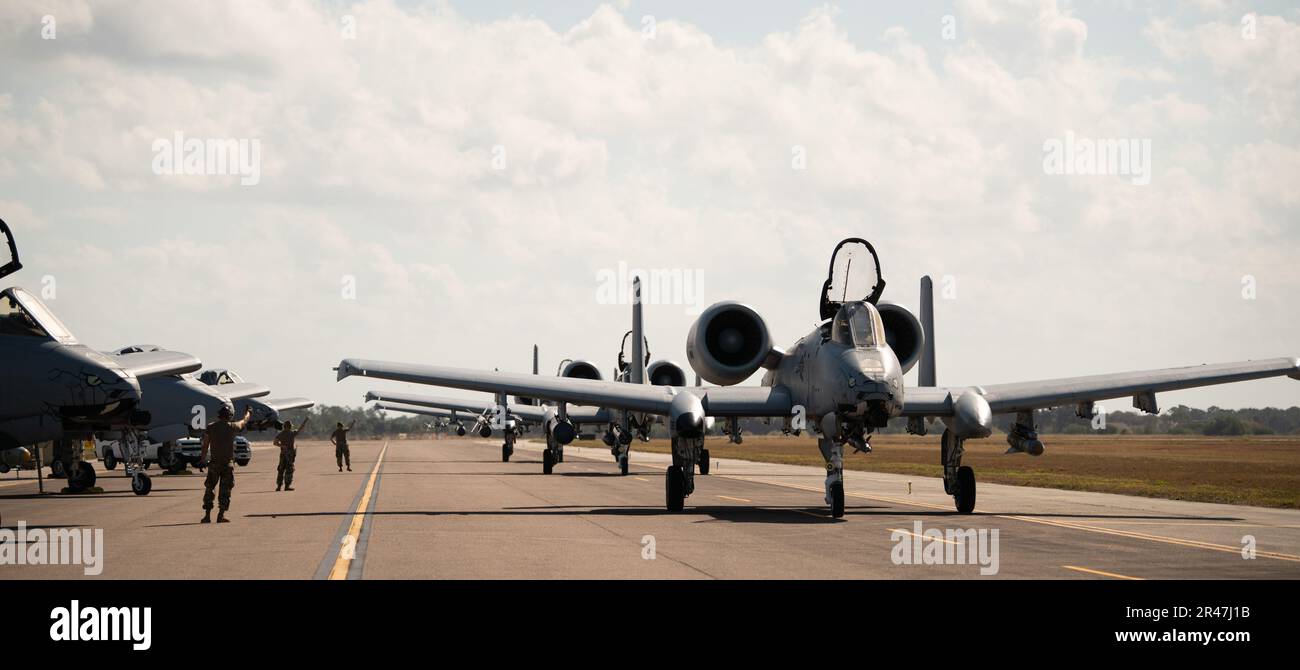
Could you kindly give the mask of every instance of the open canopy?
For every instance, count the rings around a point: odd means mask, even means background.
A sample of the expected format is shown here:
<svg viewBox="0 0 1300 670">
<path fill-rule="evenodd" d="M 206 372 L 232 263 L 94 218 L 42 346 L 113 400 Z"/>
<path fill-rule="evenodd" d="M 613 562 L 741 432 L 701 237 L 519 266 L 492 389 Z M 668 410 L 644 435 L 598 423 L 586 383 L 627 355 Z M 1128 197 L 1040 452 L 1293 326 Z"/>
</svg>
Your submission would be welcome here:
<svg viewBox="0 0 1300 670">
<path fill-rule="evenodd" d="M 880 273 L 878 257 L 870 243 L 860 238 L 850 238 L 839 243 L 833 253 L 827 279 L 824 284 L 820 301 L 821 319 L 831 319 L 845 303 L 865 301 L 874 305 L 883 293 L 885 283 Z"/>
<path fill-rule="evenodd" d="M 20 288 L 14 287 L 0 292 L 0 335 L 11 335 L 46 338 L 64 342 L 75 342 L 75 338 L 65 325 L 36 297 Z"/>
<path fill-rule="evenodd" d="M 5 241 L 4 247 L 0 247 L 0 279 L 16 272 L 22 268 L 18 255 L 14 238 L 7 224 L 2 220 L 0 220 L 0 234 L 3 234 Z"/>
</svg>

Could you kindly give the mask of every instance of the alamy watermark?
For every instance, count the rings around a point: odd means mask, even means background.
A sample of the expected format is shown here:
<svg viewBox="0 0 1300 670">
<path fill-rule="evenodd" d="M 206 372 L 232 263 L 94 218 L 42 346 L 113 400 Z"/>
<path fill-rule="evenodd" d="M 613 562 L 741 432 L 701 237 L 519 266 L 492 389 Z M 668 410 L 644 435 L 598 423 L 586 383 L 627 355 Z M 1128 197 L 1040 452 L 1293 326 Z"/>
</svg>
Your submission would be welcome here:
<svg viewBox="0 0 1300 670">
<path fill-rule="evenodd" d="M 28 529 L 24 521 L 20 521 L 15 529 L 0 529 L 0 566 L 11 565 L 82 565 L 85 576 L 97 576 L 103 573 L 104 529 L 72 528 Z"/>
<path fill-rule="evenodd" d="M 596 302 L 602 305 L 628 305 L 635 299 L 632 294 L 633 278 L 640 277 L 642 285 L 642 293 L 640 297 L 642 304 L 659 305 L 685 305 L 685 312 L 690 315 L 699 315 L 703 308 L 703 269 L 665 268 L 646 270 L 629 268 L 626 262 L 620 261 L 616 268 L 604 268 L 597 271 Z"/>
<path fill-rule="evenodd" d="M 1076 137 L 1073 131 L 1067 131 L 1064 138 L 1049 138 L 1043 142 L 1043 168 L 1045 173 L 1051 175 L 1116 175 L 1129 176 L 1133 185 L 1148 185 L 1151 179 L 1152 156 L 1151 139 L 1124 139 L 1106 138 L 1096 139 Z"/>
<path fill-rule="evenodd" d="M 154 140 L 151 147 L 153 152 L 152 170 L 155 175 L 173 175 L 208 176 L 221 175 L 240 176 L 240 185 L 251 186 L 260 183 L 261 167 L 260 139 L 206 138 L 186 138 L 182 132 L 176 131 L 172 138 L 159 138 Z"/>
<path fill-rule="evenodd" d="M 1000 566 L 999 553 L 999 529 L 924 529 L 921 521 L 915 521 L 912 530 L 894 529 L 891 533 L 891 540 L 894 544 L 891 554 L 891 561 L 896 565 L 978 565 L 982 576 L 990 576 L 998 574 Z"/>
</svg>

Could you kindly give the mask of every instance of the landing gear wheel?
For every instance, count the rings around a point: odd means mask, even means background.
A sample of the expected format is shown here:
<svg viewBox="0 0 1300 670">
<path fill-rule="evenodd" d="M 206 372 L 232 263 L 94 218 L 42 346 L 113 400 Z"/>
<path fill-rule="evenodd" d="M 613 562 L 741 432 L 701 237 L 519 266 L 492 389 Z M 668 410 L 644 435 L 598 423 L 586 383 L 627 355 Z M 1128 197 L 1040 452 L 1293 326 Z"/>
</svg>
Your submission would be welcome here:
<svg viewBox="0 0 1300 670">
<path fill-rule="evenodd" d="M 111 450 L 105 453 L 103 460 L 104 467 L 108 470 L 114 470 L 118 464 L 118 460 Z"/>
<path fill-rule="evenodd" d="M 629 459 L 626 455 L 619 458 L 619 469 L 621 475 L 626 476 L 629 472 Z"/>
<path fill-rule="evenodd" d="M 681 466 L 674 465 L 667 468 L 665 479 L 666 509 L 671 512 L 679 512 L 683 510 L 684 504 L 685 477 Z"/>
<path fill-rule="evenodd" d="M 147 495 L 151 492 L 152 486 L 151 478 L 142 472 L 133 475 L 132 482 L 132 492 L 141 497 Z"/>
<path fill-rule="evenodd" d="M 503 445 L 502 450 L 502 462 L 509 462 L 511 451 L 509 445 Z"/>
<path fill-rule="evenodd" d="M 707 476 L 709 474 L 711 463 L 709 450 L 703 449 L 700 453 L 698 464 L 699 474 Z"/>
<path fill-rule="evenodd" d="M 168 474 L 175 475 L 182 473 L 186 470 L 186 463 L 178 458 L 172 461 L 165 469 Z"/>
<path fill-rule="evenodd" d="M 831 511 L 832 517 L 837 519 L 843 517 L 845 512 L 845 495 L 842 481 L 838 481 L 831 484 L 830 497 L 831 495 Z"/>
<path fill-rule="evenodd" d="M 96 479 L 96 474 L 93 467 L 89 462 L 81 461 L 75 464 L 71 469 L 68 479 L 68 487 L 74 492 L 82 492 L 94 486 Z"/>
<path fill-rule="evenodd" d="M 957 511 L 962 514 L 969 514 L 973 512 L 976 504 L 976 479 L 973 469 L 969 466 L 962 466 L 957 472 L 957 485 L 954 494 Z"/>
<path fill-rule="evenodd" d="M 562 447 L 556 449 L 555 454 L 555 463 L 563 463 L 564 459 L 564 452 Z"/>
<path fill-rule="evenodd" d="M 554 452 L 549 448 L 544 450 L 543 455 L 543 472 L 547 475 L 552 474 L 553 468 L 555 464 L 555 459 Z"/>
</svg>

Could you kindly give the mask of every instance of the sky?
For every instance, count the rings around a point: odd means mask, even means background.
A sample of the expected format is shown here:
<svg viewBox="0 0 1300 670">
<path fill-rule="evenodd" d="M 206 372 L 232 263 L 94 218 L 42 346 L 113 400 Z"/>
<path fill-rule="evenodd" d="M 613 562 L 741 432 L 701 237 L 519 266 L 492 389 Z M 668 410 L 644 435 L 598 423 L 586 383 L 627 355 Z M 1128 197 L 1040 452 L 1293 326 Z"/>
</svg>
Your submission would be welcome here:
<svg viewBox="0 0 1300 670">
<path fill-rule="evenodd" d="M 676 2 L 154 2 L 11 0 L 0 4 L 0 215 L 14 230 L 26 269 L 4 281 L 37 291 L 83 342 L 103 350 L 145 343 L 188 352 L 285 395 L 358 406 L 369 388 L 468 394 L 357 379 L 336 383 L 331 369 L 345 356 L 527 372 L 534 343 L 547 373 L 563 358 L 588 358 L 609 374 L 631 311 L 610 284 L 633 268 L 658 273 L 674 288 L 645 309 L 651 353 L 686 365 L 684 336 L 702 307 L 726 299 L 749 303 L 763 315 L 776 343 L 788 346 L 816 326 L 818 294 L 834 244 L 847 237 L 867 237 L 880 253 L 888 300 L 915 307 L 921 275 L 935 277 L 939 384 L 985 384 L 1300 354 L 1296 300 L 1300 286 L 1300 10 L 1294 3 L 969 1 L 920 3 Z M 1161 405 L 1300 406 L 1300 383 L 1282 379 L 1161 395 Z M 202 151 L 227 139 L 245 151 L 246 163 L 208 164 Z M 1080 161 L 1088 145 L 1132 148 L 1119 163 Z M 186 162 L 187 140 L 198 145 L 198 163 Z"/>
</svg>

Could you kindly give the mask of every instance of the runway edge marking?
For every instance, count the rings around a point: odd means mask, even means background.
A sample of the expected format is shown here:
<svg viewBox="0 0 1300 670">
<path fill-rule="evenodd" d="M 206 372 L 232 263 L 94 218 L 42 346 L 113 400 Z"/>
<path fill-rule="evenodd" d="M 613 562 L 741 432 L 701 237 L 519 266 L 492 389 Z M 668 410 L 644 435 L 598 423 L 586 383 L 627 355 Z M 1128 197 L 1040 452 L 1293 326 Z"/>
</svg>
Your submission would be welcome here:
<svg viewBox="0 0 1300 670">
<path fill-rule="evenodd" d="M 375 487 L 376 481 L 390 442 L 385 441 L 370 475 L 366 485 L 361 494 L 347 531 L 340 541 L 336 559 L 327 579 L 332 580 L 347 580 L 349 568 L 354 560 L 358 541 Z M 348 556 L 348 549 L 351 548 L 352 556 Z M 351 542 L 343 541 L 347 538 L 351 538 Z"/>
</svg>

